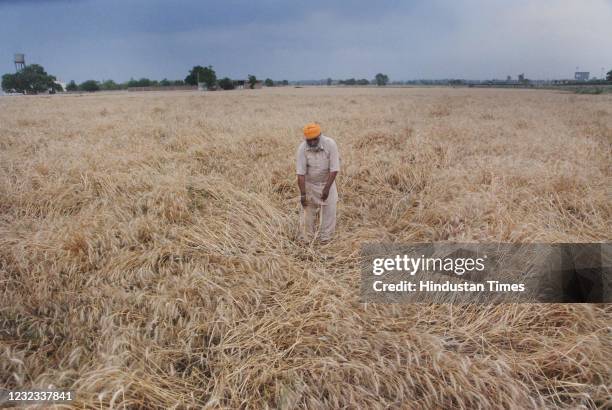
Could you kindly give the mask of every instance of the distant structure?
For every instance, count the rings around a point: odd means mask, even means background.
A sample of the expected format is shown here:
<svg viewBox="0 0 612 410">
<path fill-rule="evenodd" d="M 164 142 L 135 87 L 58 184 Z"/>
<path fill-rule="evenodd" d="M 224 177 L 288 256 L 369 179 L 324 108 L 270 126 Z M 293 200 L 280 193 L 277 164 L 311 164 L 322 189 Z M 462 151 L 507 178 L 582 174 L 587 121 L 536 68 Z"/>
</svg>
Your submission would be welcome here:
<svg viewBox="0 0 612 410">
<path fill-rule="evenodd" d="M 518 81 L 520 82 L 524 82 L 525 80 L 524 73 L 522 73 L 518 75 Z"/>
<path fill-rule="evenodd" d="M 249 80 L 233 80 L 233 82 L 235 89 L 250 89 L 250 85 L 248 81 Z M 263 86 L 263 82 L 259 80 L 257 80 L 253 87 L 253 89 L 261 89 Z"/>
<path fill-rule="evenodd" d="M 66 91 L 67 84 L 66 83 L 59 80 L 54 81 L 54 83 L 58 85 L 63 89 L 61 90 L 62 92 Z"/>
<path fill-rule="evenodd" d="M 574 79 L 577 81 L 588 81 L 590 77 L 590 72 L 582 72 L 576 71 L 575 74 Z"/>
<path fill-rule="evenodd" d="M 511 82 L 512 78 L 510 75 L 508 75 L 506 80 L 507 82 Z"/>
<path fill-rule="evenodd" d="M 22 53 L 16 53 L 14 56 L 14 61 L 16 72 L 18 72 L 25 68 L 26 64 L 25 63 L 25 55 Z"/>
</svg>

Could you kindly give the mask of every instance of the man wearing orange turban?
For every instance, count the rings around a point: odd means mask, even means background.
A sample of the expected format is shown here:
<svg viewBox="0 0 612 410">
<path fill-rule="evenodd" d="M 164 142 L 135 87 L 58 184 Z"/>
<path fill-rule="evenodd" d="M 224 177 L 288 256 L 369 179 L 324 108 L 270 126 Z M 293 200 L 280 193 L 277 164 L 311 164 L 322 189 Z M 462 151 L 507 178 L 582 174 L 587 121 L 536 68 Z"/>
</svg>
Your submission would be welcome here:
<svg viewBox="0 0 612 410">
<path fill-rule="evenodd" d="M 331 240 L 335 230 L 336 222 L 336 205 L 338 197 L 335 180 L 340 164 L 338 149 L 334 140 L 322 134 L 320 124 L 310 123 L 305 126 L 303 130 L 305 140 L 300 144 L 297 151 L 296 165 L 298 184 L 303 211 L 302 216 L 302 239 L 309 241 L 313 238 L 316 232 L 317 214 L 320 213 L 320 240 L 325 243 Z"/>
</svg>

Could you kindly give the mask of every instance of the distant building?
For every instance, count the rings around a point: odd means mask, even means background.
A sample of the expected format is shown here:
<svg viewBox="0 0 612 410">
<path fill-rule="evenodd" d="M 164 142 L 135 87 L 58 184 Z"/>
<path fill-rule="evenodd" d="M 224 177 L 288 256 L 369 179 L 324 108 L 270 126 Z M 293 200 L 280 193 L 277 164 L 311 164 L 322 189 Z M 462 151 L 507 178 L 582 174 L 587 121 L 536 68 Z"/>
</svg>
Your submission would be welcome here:
<svg viewBox="0 0 612 410">
<path fill-rule="evenodd" d="M 66 91 L 66 86 L 68 85 L 64 82 L 58 81 L 54 81 L 54 83 L 60 86 L 61 86 L 62 90 L 61 90 L 62 92 Z"/>
<path fill-rule="evenodd" d="M 512 80 L 512 77 L 509 75 L 508 74 L 506 81 L 509 82 Z"/>
<path fill-rule="evenodd" d="M 250 89 L 250 85 L 248 81 L 249 80 L 234 80 L 233 83 L 235 88 L 238 89 Z M 259 80 L 257 80 L 253 87 L 255 89 L 261 89 L 263 86 L 263 82 Z"/>
<path fill-rule="evenodd" d="M 588 81 L 590 76 L 590 72 L 575 72 L 575 77 L 573 78 L 577 81 Z"/>
</svg>

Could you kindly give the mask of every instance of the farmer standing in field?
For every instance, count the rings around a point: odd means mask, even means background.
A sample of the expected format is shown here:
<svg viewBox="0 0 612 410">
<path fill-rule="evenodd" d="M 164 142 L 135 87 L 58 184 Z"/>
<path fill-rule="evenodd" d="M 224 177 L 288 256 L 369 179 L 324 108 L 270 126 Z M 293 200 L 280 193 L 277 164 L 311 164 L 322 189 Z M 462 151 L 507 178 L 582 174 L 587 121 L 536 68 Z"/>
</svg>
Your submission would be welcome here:
<svg viewBox="0 0 612 410">
<path fill-rule="evenodd" d="M 335 180 L 340 164 L 338 149 L 334 140 L 322 134 L 320 125 L 313 123 L 305 125 L 303 131 L 305 140 L 299 146 L 297 151 L 296 166 L 298 185 L 300 192 L 300 198 L 303 209 L 302 218 L 301 235 L 303 240 L 310 241 L 315 234 L 317 221 L 317 213 L 320 213 L 320 241 L 325 243 L 331 240 L 335 230 L 336 222 L 336 205 L 338 197 Z"/>
</svg>

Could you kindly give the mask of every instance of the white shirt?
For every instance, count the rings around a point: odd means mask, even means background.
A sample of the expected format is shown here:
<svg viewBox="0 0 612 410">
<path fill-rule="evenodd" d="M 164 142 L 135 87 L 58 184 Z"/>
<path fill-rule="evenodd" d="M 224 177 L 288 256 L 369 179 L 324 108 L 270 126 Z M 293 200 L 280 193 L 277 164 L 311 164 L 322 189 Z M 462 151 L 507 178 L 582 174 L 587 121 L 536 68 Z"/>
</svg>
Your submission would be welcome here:
<svg viewBox="0 0 612 410">
<path fill-rule="evenodd" d="M 337 190 L 335 180 L 330 189 L 329 195 L 327 201 L 321 201 L 320 198 L 324 187 L 328 179 L 330 172 L 338 172 L 340 167 L 340 160 L 337 146 L 334 140 L 322 134 L 317 147 L 310 147 L 305 140 L 299 145 L 296 155 L 296 173 L 299 175 L 305 175 L 307 201 L 320 205 L 326 205 L 328 201 L 337 201 Z"/>
</svg>

